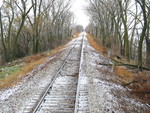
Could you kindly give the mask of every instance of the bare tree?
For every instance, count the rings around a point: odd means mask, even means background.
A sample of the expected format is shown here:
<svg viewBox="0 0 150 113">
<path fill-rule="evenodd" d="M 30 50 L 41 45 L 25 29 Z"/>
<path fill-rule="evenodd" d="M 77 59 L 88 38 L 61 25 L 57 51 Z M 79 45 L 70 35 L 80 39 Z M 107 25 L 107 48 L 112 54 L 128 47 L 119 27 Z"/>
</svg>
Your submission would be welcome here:
<svg viewBox="0 0 150 113">
<path fill-rule="evenodd" d="M 20 5 L 21 3 L 22 7 L 18 5 L 20 4 L 16 2 L 18 1 L 6 0 L 4 0 L 3 3 L 3 5 L 0 10 L 0 17 L 1 23 L 0 21 L 1 25 L 0 23 L 1 29 L 1 37 L 5 55 L 5 59 L 7 62 L 12 60 L 13 57 L 13 60 L 16 56 L 17 54 L 16 47 L 17 49 L 18 40 L 20 36 L 21 31 L 24 25 L 25 20 L 27 15 L 30 11 L 32 7 L 32 6 L 28 8 L 30 9 L 25 8 L 27 7 L 26 5 L 26 1 L 22 0 L 21 0 Z M 12 36 L 13 28 L 12 28 L 15 21 L 15 11 L 13 10 L 17 10 L 17 7 L 21 14 L 21 17 L 18 18 L 22 21 L 19 24 L 18 31 L 17 29 L 16 34 L 13 38 L 13 40 L 12 39 Z M 11 41 L 12 41 L 13 41 L 13 47 L 12 45 L 11 47 Z M 2 16 L 2 10 L 4 14 Z M 13 49 L 11 49 L 12 46 Z M 6 22 L 3 21 L 5 20 Z M 5 37 L 5 42 L 4 40 Z"/>
<path fill-rule="evenodd" d="M 139 44 L 138 49 L 138 61 L 139 65 L 142 65 L 142 51 L 143 43 L 145 36 L 146 38 L 147 42 L 146 40 L 147 44 L 149 39 L 147 38 L 149 37 L 146 37 L 146 32 L 149 25 L 148 24 L 148 10 L 146 2 L 146 0 L 136 0 L 136 1 L 140 6 L 142 10 L 142 14 L 143 16 L 144 22 L 141 35 L 140 36 Z"/>
<path fill-rule="evenodd" d="M 114 49 L 119 47 L 121 55 L 125 56 L 128 61 L 130 61 L 130 59 L 134 60 L 138 60 L 139 64 L 142 64 L 142 57 L 146 57 L 143 53 L 145 53 L 144 49 L 141 48 L 146 45 L 145 44 L 143 45 L 144 39 L 146 42 L 147 50 L 147 64 L 149 64 L 148 62 L 150 62 L 148 57 L 149 53 L 149 29 L 149 18 L 149 12 L 148 14 L 149 8 L 149 0 L 134 0 L 136 1 L 128 0 L 112 0 L 111 2 L 107 0 L 86 0 L 89 2 L 89 6 L 87 8 L 87 12 L 91 19 L 91 23 L 90 26 L 92 26 L 91 33 L 99 40 L 101 44 L 107 47 L 111 47 L 116 52 L 117 49 Z M 136 44 L 138 41 L 138 45 Z"/>
<path fill-rule="evenodd" d="M 40 52 L 49 49 L 51 49 L 65 42 L 71 34 L 73 20 L 73 15 L 70 11 L 71 4 L 71 0 L 65 0 L 67 1 L 61 0 L 4 0 L 2 7 L 0 9 L 0 35 L 4 53 L 4 57 L 6 62 L 12 61 L 12 59 L 15 59 L 27 55 Z"/>
</svg>

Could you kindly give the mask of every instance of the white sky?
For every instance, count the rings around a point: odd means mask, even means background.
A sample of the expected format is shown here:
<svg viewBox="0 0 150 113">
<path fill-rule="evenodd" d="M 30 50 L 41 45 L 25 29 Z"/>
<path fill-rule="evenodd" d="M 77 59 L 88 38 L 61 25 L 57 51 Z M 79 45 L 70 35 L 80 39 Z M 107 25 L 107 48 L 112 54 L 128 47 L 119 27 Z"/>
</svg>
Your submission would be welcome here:
<svg viewBox="0 0 150 113">
<path fill-rule="evenodd" d="M 89 23 L 89 19 L 87 15 L 85 13 L 84 8 L 86 4 L 86 1 L 84 0 L 74 0 L 73 3 L 71 10 L 74 14 L 75 15 L 75 19 L 76 23 L 83 26 L 84 27 L 86 27 Z"/>
<path fill-rule="evenodd" d="M 0 0 L 0 8 L 2 4 L 2 2 L 3 0 Z"/>
</svg>

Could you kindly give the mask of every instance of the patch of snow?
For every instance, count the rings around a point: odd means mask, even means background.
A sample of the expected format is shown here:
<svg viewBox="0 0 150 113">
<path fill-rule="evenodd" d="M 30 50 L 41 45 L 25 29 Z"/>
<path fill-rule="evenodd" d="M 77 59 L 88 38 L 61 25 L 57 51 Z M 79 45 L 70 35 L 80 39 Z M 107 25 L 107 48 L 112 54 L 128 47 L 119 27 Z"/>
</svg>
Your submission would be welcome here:
<svg viewBox="0 0 150 113">
<path fill-rule="evenodd" d="M 70 47 L 65 47 L 67 48 L 66 50 L 61 52 L 56 55 L 55 55 L 52 57 L 48 57 L 48 60 L 46 61 L 42 64 L 36 67 L 35 68 L 32 72 L 28 73 L 28 77 L 27 75 L 21 82 L 20 81 L 17 85 L 10 88 L 6 89 L 0 91 L 0 104 L 1 108 L 0 109 L 0 113 L 13 113 L 11 112 L 18 113 L 22 113 L 25 107 L 32 99 L 35 94 L 37 94 L 40 89 L 47 87 L 47 86 L 51 80 L 52 78 L 57 72 L 60 65 L 63 61 L 67 54 L 70 50 Z M 75 41 L 74 39 L 73 41 Z"/>
<path fill-rule="evenodd" d="M 88 77 L 89 83 L 88 82 L 89 95 L 90 113 L 125 113 L 129 112 L 136 113 L 146 112 L 145 105 L 137 99 L 133 98 L 130 94 L 128 89 L 123 87 L 120 85 L 118 83 L 120 79 L 115 75 L 113 74 L 111 75 L 110 71 L 111 69 L 106 66 L 100 65 L 97 64 L 100 63 L 112 63 L 112 61 L 108 59 L 109 58 L 99 54 L 98 54 L 96 50 L 94 50 L 94 48 L 90 46 L 88 42 L 87 41 L 89 40 L 85 40 L 85 42 L 86 46 L 84 50 L 84 65 L 85 73 L 84 75 Z M 109 73 L 105 73 L 105 72 L 109 72 Z"/>
</svg>

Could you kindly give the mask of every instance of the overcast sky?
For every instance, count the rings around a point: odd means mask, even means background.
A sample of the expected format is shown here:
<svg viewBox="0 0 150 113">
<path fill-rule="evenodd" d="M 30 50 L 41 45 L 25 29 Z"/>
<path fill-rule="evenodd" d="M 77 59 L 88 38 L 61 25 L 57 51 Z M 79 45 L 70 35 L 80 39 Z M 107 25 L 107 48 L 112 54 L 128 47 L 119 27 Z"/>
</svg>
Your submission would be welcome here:
<svg viewBox="0 0 150 113">
<path fill-rule="evenodd" d="M 4 0 L 0 0 L 0 7 L 2 5 L 2 1 Z"/>
<path fill-rule="evenodd" d="M 83 25 L 85 28 L 87 26 L 89 22 L 89 18 L 88 17 L 85 13 L 84 8 L 86 4 L 85 0 L 74 0 L 73 3 L 71 10 L 73 13 L 74 11 L 75 17 L 75 21 L 76 19 L 77 24 Z"/>
</svg>

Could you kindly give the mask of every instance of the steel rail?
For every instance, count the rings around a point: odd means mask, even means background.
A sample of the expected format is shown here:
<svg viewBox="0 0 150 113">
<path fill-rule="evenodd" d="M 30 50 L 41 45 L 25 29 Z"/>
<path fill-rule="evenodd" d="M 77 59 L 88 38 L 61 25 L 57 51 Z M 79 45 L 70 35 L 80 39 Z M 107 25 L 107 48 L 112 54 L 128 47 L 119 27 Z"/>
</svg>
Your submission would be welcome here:
<svg viewBox="0 0 150 113">
<path fill-rule="evenodd" d="M 75 46 L 73 46 L 67 55 L 64 61 L 60 67 L 57 72 L 48 86 L 48 87 L 44 93 L 41 97 L 38 103 L 36 104 L 38 105 L 34 105 L 36 106 L 32 109 L 32 113 L 36 113 L 38 110 L 44 99 L 48 93 L 50 89 L 51 89 L 53 84 L 58 76 L 61 70 L 64 66 L 70 54 L 77 44 L 78 40 L 77 42 L 77 38 L 74 45 Z"/>
<path fill-rule="evenodd" d="M 77 113 L 78 111 L 78 104 L 79 92 L 80 88 L 79 90 L 80 86 L 80 77 L 82 73 L 82 69 L 83 57 L 83 47 L 84 39 L 85 35 L 83 35 L 82 42 L 81 52 L 80 61 L 79 72 L 77 86 L 76 99 L 75 104 L 74 113 Z"/>
</svg>

